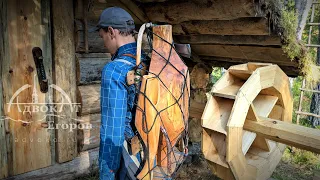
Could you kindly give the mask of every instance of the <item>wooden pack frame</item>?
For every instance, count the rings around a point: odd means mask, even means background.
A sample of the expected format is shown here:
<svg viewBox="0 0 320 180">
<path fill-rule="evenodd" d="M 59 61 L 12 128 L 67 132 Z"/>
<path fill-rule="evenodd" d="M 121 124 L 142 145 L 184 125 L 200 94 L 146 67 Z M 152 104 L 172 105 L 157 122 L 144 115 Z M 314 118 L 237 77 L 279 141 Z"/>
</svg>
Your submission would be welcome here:
<svg viewBox="0 0 320 180">
<path fill-rule="evenodd" d="M 141 172 L 137 175 L 137 179 L 153 179 L 155 174 L 157 179 L 165 179 L 173 176 L 184 160 L 187 150 L 187 137 L 189 110 L 190 84 L 190 80 L 188 68 L 177 53 L 173 46 L 172 31 L 172 26 L 168 25 L 163 25 L 159 26 L 154 26 L 147 29 L 152 37 L 152 52 L 150 65 L 147 75 L 141 76 L 141 87 L 138 93 L 138 99 L 135 120 L 135 126 L 140 137 L 143 146 L 144 162 Z M 137 60 L 137 66 L 139 65 L 141 57 L 141 39 L 143 32 L 148 24 L 140 29 L 138 37 Z"/>
</svg>

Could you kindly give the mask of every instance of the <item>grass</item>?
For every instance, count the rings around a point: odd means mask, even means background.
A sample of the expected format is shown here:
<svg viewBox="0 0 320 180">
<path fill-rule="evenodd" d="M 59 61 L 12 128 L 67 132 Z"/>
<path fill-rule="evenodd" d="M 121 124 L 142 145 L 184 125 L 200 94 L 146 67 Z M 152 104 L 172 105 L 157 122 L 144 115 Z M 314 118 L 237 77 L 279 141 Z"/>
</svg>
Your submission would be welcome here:
<svg viewBox="0 0 320 180">
<path fill-rule="evenodd" d="M 313 174 L 315 170 L 320 170 L 320 156 L 308 151 L 302 150 L 295 148 L 288 147 L 285 151 L 282 157 L 281 161 L 275 170 L 272 176 L 274 179 L 281 180 L 304 180 L 311 179 L 313 178 Z"/>
</svg>

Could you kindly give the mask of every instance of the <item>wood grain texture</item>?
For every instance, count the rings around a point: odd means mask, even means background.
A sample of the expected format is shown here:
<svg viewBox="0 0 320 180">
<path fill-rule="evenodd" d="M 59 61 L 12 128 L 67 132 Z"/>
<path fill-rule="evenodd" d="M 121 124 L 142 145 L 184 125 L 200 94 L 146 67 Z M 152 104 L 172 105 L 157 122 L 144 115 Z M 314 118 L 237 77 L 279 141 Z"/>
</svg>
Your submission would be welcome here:
<svg viewBox="0 0 320 180">
<path fill-rule="evenodd" d="M 78 54 L 76 55 L 79 62 L 79 83 L 80 85 L 91 84 L 102 81 L 101 80 L 101 73 L 103 68 L 107 63 L 111 61 L 111 57 L 110 54 L 104 53 L 92 53 L 86 55 Z"/>
<path fill-rule="evenodd" d="M 204 19 L 196 21 L 185 21 L 180 23 L 173 26 L 173 34 L 176 35 L 200 35 L 198 34 L 211 35 L 270 35 L 268 20 L 265 18 L 240 18 L 235 20 L 204 20 Z"/>
<path fill-rule="evenodd" d="M 287 123 L 282 121 L 260 117 L 258 117 L 262 120 L 258 122 L 254 121 L 246 121 L 244 128 L 250 131 L 256 132 L 260 135 L 264 136 L 265 138 L 286 144 L 294 146 L 298 148 L 318 153 L 320 152 L 320 130 L 309 128 L 302 126 L 294 124 Z"/>
<path fill-rule="evenodd" d="M 80 120 L 81 120 L 80 123 L 83 128 L 82 129 L 78 129 L 78 139 L 77 137 L 78 145 L 78 152 L 86 151 L 94 148 L 99 147 L 100 139 L 100 130 L 101 118 L 101 114 L 90 114 L 88 115 L 77 118 Z M 92 128 L 89 127 L 91 126 Z"/>
<path fill-rule="evenodd" d="M 291 121 L 292 107 L 292 99 L 289 90 L 288 78 L 278 66 L 272 64 L 258 63 L 248 63 L 230 67 L 229 69 L 213 87 L 211 91 L 212 96 L 208 101 L 202 118 L 208 124 L 202 124 L 207 134 L 203 133 L 203 145 L 202 150 L 207 153 L 205 155 L 206 159 L 220 165 L 222 160 L 216 157 L 225 156 L 228 166 L 224 169 L 220 167 L 220 177 L 224 177 L 223 172 L 228 173 L 230 169 L 235 179 L 264 179 L 268 178 L 281 158 L 284 146 L 280 143 L 286 143 L 317 152 L 319 148 L 317 142 L 311 136 L 317 137 L 320 133 L 316 130 L 311 132 L 306 129 L 296 129 L 284 121 Z M 210 139 L 204 136 L 212 136 L 217 133 L 225 136 L 215 136 L 220 143 L 225 138 L 226 152 L 217 151 L 215 147 L 208 147 L 212 143 Z M 227 108 L 225 105 L 228 101 L 232 101 L 231 106 Z M 308 138 L 312 139 L 313 143 L 308 142 L 303 138 Z M 236 88 L 232 87 L 239 82 L 243 82 Z M 206 116 L 211 112 L 216 112 L 211 116 Z M 269 116 L 278 119 L 272 121 Z M 223 128 L 218 128 L 220 124 L 224 124 Z M 279 141 L 279 143 L 273 141 Z"/>
<path fill-rule="evenodd" d="M 194 1 L 174 2 L 170 1 L 162 3 L 153 3 L 149 5 L 144 7 L 147 15 L 152 22 L 165 22 L 171 24 L 177 24 L 185 21 L 196 20 L 213 20 L 217 19 L 224 20 L 236 19 L 242 17 L 261 17 L 262 14 L 258 11 L 259 7 L 255 8 L 256 4 L 252 1 L 248 0 L 233 1 L 235 0 L 229 1 L 218 0 L 216 1 Z"/>
<path fill-rule="evenodd" d="M 172 163 L 175 155 L 169 148 L 173 148 L 181 137 L 183 132 L 187 127 L 189 113 L 188 109 L 189 105 L 190 89 L 190 79 L 188 69 L 177 53 L 173 50 L 171 52 L 172 34 L 172 26 L 167 25 L 153 27 L 154 36 L 153 37 L 153 51 L 149 70 L 150 74 L 148 76 L 144 76 L 143 84 L 141 88 L 142 92 L 146 91 L 151 98 L 151 102 L 147 101 L 145 105 L 143 103 L 145 98 L 140 93 L 138 103 L 146 112 L 146 119 L 143 123 L 142 113 L 138 108 L 136 115 L 136 120 L 135 124 L 146 146 L 147 146 L 150 157 L 148 157 L 147 162 L 137 177 L 138 179 L 147 178 L 152 178 L 149 171 L 152 167 L 153 155 L 157 153 L 157 164 L 165 169 L 166 174 L 171 175 L 174 171 L 178 162 Z M 160 125 L 166 130 L 161 132 L 167 135 L 161 135 L 159 141 L 159 130 L 150 128 L 149 125 L 154 123 L 153 128 L 160 128 Z M 156 85 L 145 88 L 143 85 L 149 82 Z M 150 129 L 150 132 L 145 134 L 144 129 Z M 160 80 L 154 78 L 153 74 L 159 77 Z M 158 116 L 156 116 L 155 112 L 160 112 Z M 150 89 L 150 87 L 160 87 L 158 88 L 154 88 Z M 163 41 L 161 38 L 162 38 L 168 42 Z M 145 79 L 149 77 L 149 81 Z M 156 109 L 151 105 L 155 105 Z"/>
<path fill-rule="evenodd" d="M 220 45 L 192 45 L 191 48 L 200 56 L 212 56 L 219 57 L 232 58 L 247 59 L 250 63 L 250 60 L 258 60 L 266 62 L 270 62 L 272 60 L 276 60 L 280 62 L 290 62 L 290 61 L 283 52 L 281 48 L 264 47 L 246 46 L 240 46 Z"/>
<path fill-rule="evenodd" d="M 70 99 L 72 103 L 76 102 L 76 73 L 75 54 L 73 33 L 74 31 L 74 25 L 73 2 L 65 0 L 57 0 L 52 2 L 53 46 L 53 50 L 54 54 L 53 56 L 55 63 L 54 79 L 55 79 L 54 83 L 66 92 Z M 61 163 L 72 160 L 77 154 L 77 146 L 76 142 L 77 132 L 72 130 L 71 132 L 67 129 L 57 129 L 56 132 L 57 143 L 56 144 L 56 158 L 57 162 Z M 71 123 L 76 123 L 70 120 L 73 118 L 76 118 L 76 114 L 70 106 L 64 106 L 62 112 L 57 112 L 57 115 L 65 116 L 65 119 Z M 60 102 L 62 98 L 62 94 L 56 93 L 54 97 L 54 102 Z M 55 119 L 56 123 L 63 124 L 70 123 L 64 121 L 61 119 Z"/>
<path fill-rule="evenodd" d="M 160 117 L 158 114 L 158 109 L 157 107 L 160 101 L 160 84 L 159 80 L 152 75 L 144 75 L 142 79 L 141 90 L 144 94 L 140 93 L 138 97 L 138 101 L 136 114 L 135 123 L 136 128 L 139 133 L 144 145 L 147 149 L 148 157 L 141 171 L 137 177 L 137 179 L 142 179 L 146 180 L 148 179 L 152 180 L 153 178 L 152 170 L 154 167 L 154 162 L 157 154 L 159 141 L 160 131 L 160 126 L 161 124 Z"/>
<path fill-rule="evenodd" d="M 222 44 L 226 45 L 230 44 L 235 45 L 248 45 L 269 46 L 281 46 L 281 42 L 279 37 L 270 35 L 261 35 L 263 36 L 255 35 L 210 35 L 203 34 L 199 35 L 184 35 L 176 36 L 176 37 L 181 43 L 194 44 Z"/>
<path fill-rule="evenodd" d="M 30 172 L 15 176 L 12 177 L 12 179 L 17 180 L 23 180 L 27 179 L 38 180 L 48 179 L 53 180 L 71 180 L 89 173 L 97 169 L 97 165 L 99 154 L 99 147 L 88 151 L 82 152 L 73 160 L 62 164 L 57 163 L 51 166 L 41 169 Z"/>
<path fill-rule="evenodd" d="M 82 101 L 81 112 L 81 116 L 87 115 L 90 114 L 98 113 L 101 111 L 100 106 L 100 91 L 101 85 L 99 84 L 95 84 L 93 85 L 79 86 L 79 88 L 81 95 Z"/>
<path fill-rule="evenodd" d="M 9 61 L 8 48 L 9 47 L 8 42 L 7 20 L 7 1 L 5 0 L 0 0 L 0 67 L 0 77 L 1 75 L 0 82 L 0 142 L 2 142 L 1 146 L 0 147 L 0 179 L 4 178 L 8 176 L 8 160 L 7 153 L 6 134 L 7 130 L 6 130 L 4 117 L 4 111 L 3 107 L 4 103 L 3 98 L 3 93 L 2 72 L 2 67 L 4 62 L 5 64 L 5 61 Z"/>
<path fill-rule="evenodd" d="M 48 29 L 50 22 L 50 13 L 47 5 L 48 1 L 9 1 L 6 8 L 9 9 L 6 21 L 11 23 L 6 24 L 8 35 L 7 44 L 5 48 L 5 54 L 9 55 L 2 62 L 2 75 L 4 91 L 3 92 L 5 105 L 4 108 L 5 116 L 16 120 L 19 119 L 26 121 L 27 123 L 8 121 L 7 138 L 6 136 L 7 146 L 9 176 L 16 175 L 51 165 L 52 161 L 51 132 L 41 127 L 39 120 L 45 117 L 47 112 L 39 111 L 23 112 L 27 105 L 20 105 L 21 111 L 14 105 L 10 107 L 8 103 L 15 92 L 25 84 L 28 88 L 18 94 L 20 103 L 49 103 L 48 97 L 53 95 L 51 90 L 46 94 L 41 93 L 38 84 L 36 76 L 36 70 L 32 54 L 32 47 L 39 47 L 43 50 L 44 62 L 49 83 L 51 83 L 52 62 L 51 55 L 51 42 L 46 38 L 50 37 L 50 29 Z M 37 101 L 32 99 L 32 88 L 34 84 L 38 95 Z M 36 105 L 39 109 L 41 105 L 32 104 L 33 108 Z"/>
</svg>

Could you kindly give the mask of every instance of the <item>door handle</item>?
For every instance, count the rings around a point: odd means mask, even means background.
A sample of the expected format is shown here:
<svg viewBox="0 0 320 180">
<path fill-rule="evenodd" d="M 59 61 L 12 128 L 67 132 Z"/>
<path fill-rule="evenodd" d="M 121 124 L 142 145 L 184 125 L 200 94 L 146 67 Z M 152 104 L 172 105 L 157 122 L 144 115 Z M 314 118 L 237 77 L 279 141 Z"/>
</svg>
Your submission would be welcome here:
<svg viewBox="0 0 320 180">
<path fill-rule="evenodd" d="M 43 57 L 41 48 L 37 47 L 34 47 L 32 50 L 32 52 L 37 71 L 38 80 L 41 92 L 44 93 L 48 92 L 48 80 L 47 80 L 44 66 L 43 61 Z"/>
</svg>

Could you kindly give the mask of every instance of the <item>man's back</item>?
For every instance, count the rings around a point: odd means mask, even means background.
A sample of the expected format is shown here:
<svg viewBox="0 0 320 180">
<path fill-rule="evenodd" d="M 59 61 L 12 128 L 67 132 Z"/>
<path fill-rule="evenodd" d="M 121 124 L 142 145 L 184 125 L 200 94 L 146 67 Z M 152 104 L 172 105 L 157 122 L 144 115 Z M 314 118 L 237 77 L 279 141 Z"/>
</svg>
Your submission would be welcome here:
<svg viewBox="0 0 320 180">
<path fill-rule="evenodd" d="M 135 85 L 128 86 L 126 82 L 126 74 L 135 67 L 136 62 L 134 56 L 136 56 L 136 43 L 130 43 L 120 47 L 113 57 L 111 62 L 106 65 L 105 66 L 102 71 L 101 92 L 101 121 L 100 140 L 101 138 L 100 147 L 100 157 L 99 159 L 101 164 L 100 169 L 100 173 L 108 174 L 110 170 L 115 170 L 119 169 L 122 152 L 122 146 L 125 139 L 129 139 L 133 137 L 134 133 L 131 126 L 131 122 L 134 111 L 134 104 L 136 92 Z M 105 164 L 109 169 L 101 167 L 106 167 Z"/>
</svg>

